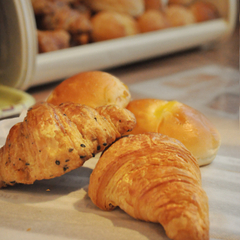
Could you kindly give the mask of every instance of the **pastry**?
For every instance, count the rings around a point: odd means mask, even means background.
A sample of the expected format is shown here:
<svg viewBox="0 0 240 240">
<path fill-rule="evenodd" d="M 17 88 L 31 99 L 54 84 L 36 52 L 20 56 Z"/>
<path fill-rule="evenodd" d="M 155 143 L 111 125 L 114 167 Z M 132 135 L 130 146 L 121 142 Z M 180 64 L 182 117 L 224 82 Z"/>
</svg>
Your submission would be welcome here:
<svg viewBox="0 0 240 240">
<path fill-rule="evenodd" d="M 194 3 L 190 6 L 190 9 L 193 13 L 195 17 L 196 21 L 197 22 L 201 22 L 216 19 L 219 17 L 219 14 L 217 9 L 213 4 L 206 2 L 199 1 Z"/>
<path fill-rule="evenodd" d="M 94 204 L 102 210 L 112 210 L 117 206 L 134 218 L 145 221 L 159 223 L 163 226 L 168 237 L 174 240 L 209 240 L 209 215 L 208 198 L 205 192 L 201 186 L 201 175 L 199 167 L 196 160 L 190 152 L 178 141 L 167 136 L 156 133 L 145 133 L 147 134 L 130 135 L 119 139 L 103 152 L 99 160 L 90 177 L 90 181 L 88 190 L 88 194 Z"/>
<path fill-rule="evenodd" d="M 154 9 L 148 9 L 150 10 L 146 10 L 137 20 L 139 28 L 141 33 L 149 32 L 164 29 L 170 27 L 170 24 L 166 16 L 162 11 Z"/>
<path fill-rule="evenodd" d="M 94 42 L 96 42 L 108 40 L 125 37 L 135 35 L 139 33 L 139 31 L 137 23 L 135 19 L 131 16 L 126 14 L 120 13 L 113 11 L 101 11 L 92 17 L 91 21 L 92 25 L 92 32 L 91 34 L 93 43 Z"/>
<path fill-rule="evenodd" d="M 65 6 L 70 2 L 73 0 L 31 0 L 31 2 L 33 9 L 35 15 L 41 15 L 53 13 L 59 6 Z"/>
<path fill-rule="evenodd" d="M 147 132 L 158 132 L 179 140 L 190 150 L 197 160 L 200 166 L 211 163 L 215 158 L 221 143 L 220 134 L 214 125 L 202 113 L 191 107 L 177 101 L 166 101 L 158 99 L 138 99 L 130 102 L 126 109 L 130 110 L 135 115 L 137 122 L 136 127 L 133 129 L 132 134 L 137 134 Z"/>
<path fill-rule="evenodd" d="M 174 4 L 170 4 L 165 10 L 166 15 L 172 27 L 186 26 L 187 25 L 195 23 L 196 21 L 195 17 L 192 11 L 187 7 L 183 5 Z"/>
<path fill-rule="evenodd" d="M 70 35 L 67 31 L 63 30 L 42 31 L 38 30 L 37 30 L 38 43 L 38 47 L 39 53 L 54 51 L 67 48 L 70 47 Z"/>
<path fill-rule="evenodd" d="M 64 103 L 59 106 L 55 106 L 48 103 L 39 103 L 29 110 L 23 122 L 17 124 L 12 127 L 9 133 L 5 144 L 0 150 L 0 187 L 11 185 L 16 183 L 31 184 L 37 180 L 54 178 L 64 174 L 83 165 L 85 161 L 92 157 L 97 153 L 102 151 L 110 144 L 126 132 L 131 130 L 135 124 L 135 118 L 131 112 L 127 110 L 113 105 L 105 106 L 94 109 L 84 105 L 72 103 Z"/>
<path fill-rule="evenodd" d="M 91 71 L 87 72 L 83 72 L 75 75 L 63 81 L 58 85 L 53 90 L 46 101 L 55 105 L 59 105 L 60 103 L 69 101 L 72 102 L 84 104 L 94 108 L 105 105 L 113 104 L 122 107 L 126 107 L 131 99 L 131 95 L 127 86 L 116 77 L 106 72 L 98 71 Z"/>
<path fill-rule="evenodd" d="M 67 31 L 71 34 L 84 33 L 90 33 L 92 29 L 90 18 L 88 14 L 80 12 L 77 10 L 72 8 L 67 5 L 63 5 L 65 6 L 60 6 L 54 10 L 54 12 L 50 14 L 43 15 L 42 19 L 40 24 L 42 29 L 49 30 L 57 30 L 62 29 Z"/>
<path fill-rule="evenodd" d="M 145 8 L 144 4 L 144 0 L 84 0 L 84 3 L 96 12 L 105 11 L 113 11 L 129 15 L 135 17 L 140 15 L 144 12 Z"/>
</svg>

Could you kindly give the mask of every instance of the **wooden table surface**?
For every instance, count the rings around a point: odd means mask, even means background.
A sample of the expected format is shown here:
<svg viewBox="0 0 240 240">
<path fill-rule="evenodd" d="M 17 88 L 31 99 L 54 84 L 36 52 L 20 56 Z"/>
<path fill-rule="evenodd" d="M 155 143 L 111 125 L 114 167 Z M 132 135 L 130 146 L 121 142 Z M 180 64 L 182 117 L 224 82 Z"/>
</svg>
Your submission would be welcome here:
<svg viewBox="0 0 240 240">
<path fill-rule="evenodd" d="M 119 78 L 123 82 L 128 85 L 139 82 L 148 80 L 154 78 L 166 76 L 182 71 L 192 69 L 206 65 L 217 64 L 230 67 L 237 69 L 239 68 L 239 27 L 238 25 L 232 36 L 224 41 L 205 49 L 201 48 L 197 48 L 173 54 L 131 64 L 115 68 L 109 69 L 104 69 L 102 70 L 112 74 Z M 42 86 L 39 86 L 31 88 L 27 91 L 29 93 L 35 98 L 37 102 L 45 100 L 50 93 L 60 82 L 59 81 Z"/>
</svg>

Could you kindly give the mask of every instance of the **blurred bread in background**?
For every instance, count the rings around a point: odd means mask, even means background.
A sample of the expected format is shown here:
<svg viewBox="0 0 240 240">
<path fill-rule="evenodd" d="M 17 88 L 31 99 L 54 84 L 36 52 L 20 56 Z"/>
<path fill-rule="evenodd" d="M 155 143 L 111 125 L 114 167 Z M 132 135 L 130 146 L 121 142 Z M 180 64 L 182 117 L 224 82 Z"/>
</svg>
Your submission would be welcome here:
<svg viewBox="0 0 240 240">
<path fill-rule="evenodd" d="M 132 16 L 112 11 L 102 11 L 93 16 L 91 20 L 92 26 L 92 31 L 91 35 L 94 42 L 97 42 L 107 40 L 124 37 L 138 34 L 139 33 L 139 29 L 137 23 L 137 21 Z"/>
<path fill-rule="evenodd" d="M 150 9 L 154 9 L 158 10 L 163 9 L 164 5 L 162 1 L 163 0 L 144 0 L 145 7 L 145 11 Z"/>
<path fill-rule="evenodd" d="M 210 3 L 204 2 L 199 2 L 201 1 L 193 3 L 190 7 L 190 11 L 191 10 L 195 18 L 196 22 L 201 22 L 215 19 L 219 17 L 219 15 L 218 11 L 214 5 Z"/>
<path fill-rule="evenodd" d="M 39 53 L 53 51 L 75 46 L 90 44 L 96 42 L 131 36 L 143 33 L 151 32 L 173 27 L 180 27 L 195 23 L 211 20 L 219 17 L 219 13 L 213 4 L 199 0 L 171 0 L 167 1 L 163 0 L 31 0 L 36 21 L 37 28 L 39 37 Z M 45 46 L 49 43 L 49 47 Z"/>
<path fill-rule="evenodd" d="M 137 19 L 140 31 L 141 32 L 143 33 L 148 32 L 164 29 L 170 27 L 170 23 L 166 16 L 166 14 L 162 11 L 155 9 L 148 9 Z"/>
<path fill-rule="evenodd" d="M 195 0 L 168 0 L 168 4 L 177 4 L 184 5 L 188 5 L 192 4 Z"/>
<path fill-rule="evenodd" d="M 61 30 L 47 31 L 42 31 L 38 30 L 37 32 L 38 42 L 38 48 L 40 53 L 45 52 L 49 52 L 58 50 L 70 47 L 70 43 L 69 45 L 70 39 L 70 35 L 67 31 L 63 30 L 59 29 Z"/>
<path fill-rule="evenodd" d="M 192 24 L 196 22 L 195 17 L 193 13 L 189 8 L 182 5 L 176 4 L 172 4 L 168 6 L 165 11 L 167 18 L 170 23 L 170 25 L 173 27 L 177 27 Z"/>
<path fill-rule="evenodd" d="M 105 10 L 118 12 L 130 15 L 135 17 L 140 15 L 144 12 L 145 8 L 144 4 L 144 0 L 84 0 L 84 3 L 96 12 Z"/>
<path fill-rule="evenodd" d="M 123 108 L 127 106 L 131 99 L 131 95 L 127 86 L 121 81 L 116 77 L 108 73 L 100 71 L 90 71 L 88 72 L 83 72 L 75 75 L 63 81 L 52 91 L 47 100 L 50 104 L 58 105 L 64 102 L 71 102 L 83 104 L 87 105 L 93 108 L 105 105 L 114 104 L 119 106 Z"/>
</svg>

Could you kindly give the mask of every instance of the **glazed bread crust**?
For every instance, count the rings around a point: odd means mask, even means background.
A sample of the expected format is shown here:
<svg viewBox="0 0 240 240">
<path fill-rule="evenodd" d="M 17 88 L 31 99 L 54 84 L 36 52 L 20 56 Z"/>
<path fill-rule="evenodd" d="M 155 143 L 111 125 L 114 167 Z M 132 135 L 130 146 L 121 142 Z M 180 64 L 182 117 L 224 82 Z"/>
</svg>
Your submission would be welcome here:
<svg viewBox="0 0 240 240">
<path fill-rule="evenodd" d="M 200 166 L 211 163 L 214 159 L 220 146 L 221 141 L 219 132 L 216 128 L 202 113 L 191 107 L 176 101 L 167 101 L 156 99 L 142 99 L 136 100 L 130 102 L 126 109 L 130 110 L 135 115 L 137 122 L 136 126 L 132 132 L 132 134 L 136 134 L 148 132 L 156 132 L 164 134 L 181 141 L 196 158 Z"/>
<path fill-rule="evenodd" d="M 126 107 L 132 97 L 127 86 L 116 77 L 108 73 L 100 71 L 90 71 L 88 72 L 83 72 L 75 75 L 67 79 L 62 82 L 52 91 L 47 100 L 50 104 L 58 105 L 64 102 L 71 102 L 83 104 L 87 105 L 94 108 L 105 105 L 109 105 L 112 104 L 117 105 L 120 107 Z"/>
</svg>

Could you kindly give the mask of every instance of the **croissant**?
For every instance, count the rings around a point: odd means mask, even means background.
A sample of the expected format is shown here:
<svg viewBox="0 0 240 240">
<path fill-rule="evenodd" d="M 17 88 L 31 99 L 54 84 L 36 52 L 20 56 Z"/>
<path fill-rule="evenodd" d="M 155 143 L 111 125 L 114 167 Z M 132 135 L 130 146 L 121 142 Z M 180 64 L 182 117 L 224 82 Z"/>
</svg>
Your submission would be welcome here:
<svg viewBox="0 0 240 240">
<path fill-rule="evenodd" d="M 15 183 L 32 184 L 35 180 L 48 179 L 63 175 L 65 173 L 82 166 L 85 161 L 92 157 L 97 153 L 102 151 L 110 144 L 118 138 L 124 133 L 131 130 L 135 125 L 135 117 L 130 111 L 113 105 L 99 107 L 95 109 L 84 105 L 73 103 L 65 103 L 55 106 L 49 103 L 39 103 L 29 110 L 23 122 L 18 123 L 11 128 L 5 144 L 0 150 L 0 187 L 4 187 L 7 185 L 14 185 Z"/>
<path fill-rule="evenodd" d="M 88 194 L 94 204 L 103 210 L 111 210 L 118 206 L 127 213 L 134 218 L 150 222 L 158 222 L 164 227 L 166 234 L 170 239 L 179 240 L 204 240 L 209 239 L 209 219 L 208 198 L 205 192 L 201 186 L 201 174 L 197 161 L 185 146 L 177 140 L 168 137 L 168 136 L 157 133 L 144 133 L 146 134 L 130 135 L 121 138 L 114 143 L 103 152 L 90 177 Z"/>
</svg>

